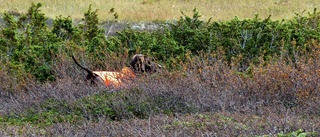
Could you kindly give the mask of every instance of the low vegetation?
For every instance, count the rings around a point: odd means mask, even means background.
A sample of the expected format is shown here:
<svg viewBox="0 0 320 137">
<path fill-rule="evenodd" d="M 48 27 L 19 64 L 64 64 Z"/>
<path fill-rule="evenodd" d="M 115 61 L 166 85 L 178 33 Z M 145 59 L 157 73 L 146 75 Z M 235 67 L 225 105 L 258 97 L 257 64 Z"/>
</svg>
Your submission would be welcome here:
<svg viewBox="0 0 320 137">
<path fill-rule="evenodd" d="M 41 11 L 42 4 L 33 3 L 27 12 L 17 15 L 7 12 L 3 16 L 4 23 L 0 33 L 0 136 L 7 136 L 133 136 L 243 136 L 318 136 L 320 132 L 320 93 L 319 89 L 320 77 L 320 64 L 319 21 L 320 13 L 316 10 L 303 15 L 297 14 L 290 20 L 273 20 L 267 17 L 263 19 L 258 15 L 250 19 L 243 19 L 235 18 L 225 21 L 202 20 L 198 10 L 194 9 L 191 16 L 184 14 L 177 20 L 168 21 L 163 23 L 159 22 L 159 28 L 154 31 L 140 31 L 128 28 L 111 37 L 106 37 L 99 23 L 97 11 L 90 6 L 84 15 L 83 23 L 77 24 L 73 23 L 71 17 L 58 16 L 53 22 L 52 27 L 46 24 L 47 18 Z M 90 85 L 81 79 L 84 77 L 82 70 L 78 69 L 70 57 L 74 55 L 81 59 L 82 63 L 91 68 L 110 70 L 118 70 L 127 65 L 130 58 L 134 53 L 143 53 L 165 66 L 161 72 L 150 75 L 140 74 L 135 80 L 134 84 L 122 89 L 115 89 L 111 87 L 101 89 Z M 109 15 L 113 17 L 111 22 L 118 20 L 115 12 L 112 8 Z"/>
</svg>

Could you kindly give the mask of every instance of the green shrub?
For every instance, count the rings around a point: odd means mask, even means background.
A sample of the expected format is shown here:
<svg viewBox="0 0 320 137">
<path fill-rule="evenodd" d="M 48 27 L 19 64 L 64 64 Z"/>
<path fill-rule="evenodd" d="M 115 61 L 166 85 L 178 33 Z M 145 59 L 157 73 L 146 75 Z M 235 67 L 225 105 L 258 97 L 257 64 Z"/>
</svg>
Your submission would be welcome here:
<svg viewBox="0 0 320 137">
<path fill-rule="evenodd" d="M 56 35 L 56 37 L 61 39 L 62 40 L 68 40 L 74 38 L 75 33 L 76 29 L 76 28 L 73 27 L 72 20 L 70 16 L 68 17 L 62 17 L 61 15 L 57 17 L 53 22 L 53 24 L 52 33 Z"/>
<path fill-rule="evenodd" d="M 3 45 L 0 45 L 4 51 L 7 55 L 8 60 L 16 65 L 23 64 L 24 68 L 27 73 L 31 73 L 36 78 L 40 81 L 53 80 L 55 79 L 54 75 L 50 67 L 53 55 L 56 54 L 55 48 L 55 44 L 52 44 L 57 40 L 48 30 L 48 28 L 45 22 L 47 19 L 44 14 L 40 12 L 41 3 L 35 4 L 33 2 L 27 13 L 17 17 L 8 13 L 4 14 L 5 27 L 1 30 L 2 34 L 0 38 Z"/>
<path fill-rule="evenodd" d="M 75 43 L 86 50 L 93 58 L 97 57 L 102 58 L 105 52 L 103 50 L 107 42 L 102 30 L 98 27 L 98 20 L 96 11 L 92 11 L 90 6 L 88 11 L 85 13 L 84 24 L 74 27 L 71 18 L 59 16 L 53 22 L 52 30 L 46 23 L 47 19 L 40 9 L 42 5 L 41 3 L 35 4 L 33 2 L 27 13 L 18 16 L 8 13 L 4 13 L 4 26 L 1 31 L 0 36 L 0 47 L 2 60 L 5 64 L 10 62 L 16 65 L 23 65 L 24 72 L 30 74 L 38 80 L 42 82 L 55 80 L 55 75 L 52 69 L 52 65 L 57 55 L 62 53 L 60 51 L 67 52 L 65 44 L 68 42 Z"/>
<path fill-rule="evenodd" d="M 201 17 L 196 9 L 194 9 L 193 12 L 193 16 L 191 17 L 188 16 L 183 13 L 181 14 L 183 14 L 177 22 L 168 22 L 168 26 L 166 30 L 172 35 L 172 37 L 178 44 L 179 45 L 185 47 L 185 49 L 188 49 L 194 53 L 196 53 L 199 51 L 204 50 L 208 50 L 208 46 L 211 46 L 212 42 L 212 40 L 210 36 L 210 32 L 209 32 L 207 27 L 210 22 L 210 20 L 206 23 L 199 18 Z"/>
<path fill-rule="evenodd" d="M 170 70 L 180 69 L 179 64 L 185 62 L 188 53 L 195 57 L 201 53 L 215 54 L 223 57 L 229 64 L 236 59 L 239 70 L 246 70 L 251 64 L 259 64 L 262 58 L 265 61 L 281 59 L 285 59 L 289 61 L 296 62 L 300 56 L 306 55 L 310 50 L 307 43 L 314 39 L 320 39 L 319 28 L 319 23 L 320 13 L 315 10 L 306 16 L 296 14 L 296 17 L 290 20 L 278 20 L 274 21 L 269 18 L 261 19 L 257 14 L 254 18 L 241 20 L 237 17 L 228 21 L 205 21 L 201 20 L 201 16 L 195 8 L 191 17 L 183 14 L 179 20 L 159 24 L 161 27 L 157 30 L 151 32 L 128 29 L 118 32 L 118 35 L 107 39 L 102 29 L 98 19 L 97 10 L 92 10 L 91 4 L 88 10 L 84 14 L 83 22 L 77 25 L 73 25 L 71 17 L 64 17 L 60 16 L 55 19 L 51 28 L 46 23 L 47 19 L 40 9 L 42 5 L 41 3 L 35 4 L 33 2 L 27 13 L 16 16 L 5 12 L 3 18 L 4 24 L 0 32 L 0 47 L 1 61 L 5 64 L 10 62 L 14 65 L 23 65 L 24 72 L 30 74 L 38 80 L 43 82 L 49 80 L 53 80 L 56 78 L 52 68 L 55 57 L 59 54 L 69 55 L 78 51 L 68 51 L 67 43 L 74 43 L 80 51 L 85 51 L 87 57 L 95 68 L 104 68 L 106 55 L 115 55 L 128 58 L 134 54 L 139 53 L 145 54 L 162 63 Z M 110 12 L 116 20 L 118 16 L 112 8 Z"/>
</svg>

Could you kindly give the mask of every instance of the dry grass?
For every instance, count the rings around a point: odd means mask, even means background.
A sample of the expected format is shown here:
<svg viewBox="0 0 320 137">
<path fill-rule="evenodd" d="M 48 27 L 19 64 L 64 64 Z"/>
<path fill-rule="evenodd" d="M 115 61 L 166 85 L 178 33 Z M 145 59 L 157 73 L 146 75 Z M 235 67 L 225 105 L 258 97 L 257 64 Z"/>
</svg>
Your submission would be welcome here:
<svg viewBox="0 0 320 137">
<path fill-rule="evenodd" d="M 0 8 L 0 12 L 9 11 L 13 10 L 14 11 L 25 12 L 30 6 L 32 2 L 42 2 L 43 4 L 42 11 L 51 18 L 54 18 L 59 15 L 70 16 L 78 19 L 83 18 L 83 13 L 88 10 L 89 5 L 92 3 L 93 9 L 98 9 L 98 15 L 101 20 L 105 20 L 112 19 L 112 17 L 109 13 L 110 8 L 114 8 L 119 15 L 119 20 L 126 21 L 150 21 L 157 20 L 178 19 L 181 15 L 180 11 L 182 11 L 189 15 L 191 14 L 192 10 L 196 7 L 205 20 L 211 18 L 215 20 L 228 20 L 236 16 L 243 18 L 252 18 L 257 13 L 263 18 L 272 15 L 272 19 L 283 19 L 292 18 L 295 13 L 302 13 L 302 11 L 313 11 L 314 8 L 320 8 L 320 1 L 312 0 L 252 0 L 239 1 L 237 0 L 172 0 L 109 0 L 75 0 L 71 1 L 59 0 L 49 1 L 51 0 L 9 0 L 11 1 L 1 0 Z"/>
</svg>

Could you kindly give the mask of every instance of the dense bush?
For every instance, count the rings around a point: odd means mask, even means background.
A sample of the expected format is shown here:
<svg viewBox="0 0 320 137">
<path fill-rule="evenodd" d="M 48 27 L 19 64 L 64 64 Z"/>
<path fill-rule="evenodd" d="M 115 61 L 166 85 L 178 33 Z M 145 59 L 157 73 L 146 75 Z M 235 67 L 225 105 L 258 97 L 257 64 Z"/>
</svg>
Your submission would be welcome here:
<svg viewBox="0 0 320 137">
<path fill-rule="evenodd" d="M 13 75 L 24 75 L 27 73 L 32 73 L 39 81 L 50 80 L 54 80 L 54 77 L 50 69 L 50 64 L 52 57 L 56 52 L 55 39 L 53 35 L 51 35 L 46 24 L 45 25 L 46 18 L 43 13 L 40 13 L 41 4 L 32 4 L 31 8 L 29 9 L 27 13 L 22 15 L 18 17 L 12 15 L 8 13 L 5 13 L 3 18 L 6 23 L 1 31 L 0 37 L 2 53 L 2 61 L 6 61 L 11 64 L 13 68 L 20 66 L 19 69 L 26 73 L 20 74 L 10 74 Z M 15 72 L 14 68 L 12 72 Z"/>
<path fill-rule="evenodd" d="M 132 54 L 141 53 L 152 56 L 156 60 L 161 61 L 170 69 L 181 69 L 178 64 L 186 59 L 185 56 L 190 51 L 192 55 L 197 55 L 201 51 L 218 54 L 223 57 L 230 64 L 232 60 L 237 60 L 238 70 L 244 70 L 248 68 L 250 63 L 259 64 L 261 58 L 265 61 L 282 58 L 296 62 L 300 56 L 307 54 L 310 50 L 306 43 L 314 39 L 319 39 L 319 19 L 320 13 L 315 10 L 306 16 L 297 14 L 296 17 L 290 20 L 273 21 L 270 18 L 262 19 L 257 15 L 252 19 L 247 19 L 241 20 L 236 17 L 229 21 L 206 21 L 201 20 L 198 11 L 194 9 L 192 18 L 184 14 L 179 20 L 162 23 L 159 29 L 151 32 L 134 30 L 129 28 L 119 32 L 117 36 L 107 39 L 99 25 L 97 10 L 92 10 L 91 5 L 84 15 L 83 22 L 77 25 L 73 23 L 71 17 L 64 17 L 60 16 L 55 19 L 51 28 L 46 23 L 47 19 L 40 9 L 42 5 L 33 3 L 27 13 L 19 15 L 10 14 L 9 12 L 3 14 L 4 25 L 1 30 L 0 39 L 1 60 L 4 65 L 8 67 L 9 75 L 24 76 L 30 74 L 39 81 L 55 80 L 56 76 L 51 68 L 55 58 L 58 54 L 69 55 L 83 50 L 91 62 L 95 62 L 94 66 L 100 68 L 104 67 L 106 63 L 100 62 L 108 55 L 115 54 L 120 56 L 124 54 L 128 59 Z M 17 79 L 25 79 L 21 77 Z"/>
<path fill-rule="evenodd" d="M 56 77 L 52 69 L 55 58 L 58 54 L 69 54 L 77 51 L 74 47 L 67 47 L 67 45 L 78 45 L 80 49 L 86 49 L 87 53 L 96 53 L 95 51 L 102 49 L 102 47 L 107 42 L 100 28 L 99 29 L 96 11 L 92 11 L 91 8 L 85 13 L 84 24 L 74 27 L 70 17 L 58 17 L 53 22 L 52 29 L 46 23 L 47 19 L 40 9 L 42 5 L 41 3 L 35 4 L 33 3 L 26 14 L 22 14 L 17 16 L 9 13 L 4 13 L 3 19 L 4 21 L 4 25 L 1 31 L 0 38 L 1 60 L 4 65 L 10 67 L 6 70 L 13 72 L 8 75 L 15 76 L 24 76 L 29 73 L 38 80 L 43 82 L 48 80 L 53 81 Z M 25 79 L 19 77 L 17 79 Z M 19 69 L 19 74 L 16 70 Z M 69 49 L 73 48 L 71 52 Z M 97 56 L 95 54 L 91 56 Z"/>
<path fill-rule="evenodd" d="M 189 49 L 196 56 L 200 50 L 209 53 L 223 54 L 226 61 L 230 62 L 234 59 L 239 60 L 239 68 L 246 69 L 249 65 L 250 62 L 257 64 L 259 64 L 259 59 L 262 58 L 266 61 L 281 57 L 289 60 L 296 61 L 298 57 L 307 54 L 310 49 L 306 45 L 307 42 L 313 39 L 319 39 L 319 12 L 315 11 L 307 16 L 304 16 L 297 14 L 295 18 L 291 20 L 278 20 L 274 21 L 269 18 L 262 19 L 257 15 L 252 19 L 239 20 L 237 17 L 229 21 L 213 21 L 209 20 L 206 22 L 201 20 L 198 12 L 194 9 L 192 18 L 183 14 L 183 16 L 177 21 L 168 22 L 163 25 L 163 30 L 151 32 L 140 32 L 132 30 L 125 30 L 119 33 L 116 39 L 118 45 L 123 45 L 134 53 L 141 52 L 141 53 L 150 54 L 157 58 L 157 59 L 167 61 L 167 65 L 172 64 L 171 56 L 176 59 L 182 60 Z"/>
</svg>

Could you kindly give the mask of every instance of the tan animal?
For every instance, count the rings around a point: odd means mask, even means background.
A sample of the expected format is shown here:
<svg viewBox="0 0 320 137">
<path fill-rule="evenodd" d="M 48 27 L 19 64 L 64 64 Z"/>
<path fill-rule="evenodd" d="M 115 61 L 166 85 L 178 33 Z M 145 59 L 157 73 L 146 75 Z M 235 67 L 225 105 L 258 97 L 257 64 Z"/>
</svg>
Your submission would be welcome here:
<svg viewBox="0 0 320 137">
<path fill-rule="evenodd" d="M 99 82 L 104 83 L 106 87 L 112 86 L 116 87 L 120 87 L 128 83 L 132 82 L 132 80 L 136 77 L 135 73 L 139 73 L 150 72 L 148 73 L 159 71 L 157 70 L 161 69 L 161 65 L 158 64 L 151 61 L 150 60 L 147 56 L 141 54 L 137 54 L 132 57 L 132 61 L 130 63 L 130 67 L 124 67 L 120 72 L 108 71 L 93 71 L 80 65 L 72 55 L 72 58 L 76 64 L 87 72 L 86 80 L 90 80 L 91 84 L 96 85 L 98 81 Z"/>
</svg>

